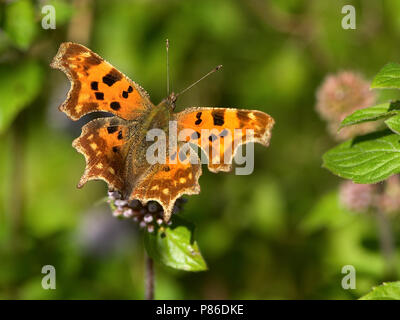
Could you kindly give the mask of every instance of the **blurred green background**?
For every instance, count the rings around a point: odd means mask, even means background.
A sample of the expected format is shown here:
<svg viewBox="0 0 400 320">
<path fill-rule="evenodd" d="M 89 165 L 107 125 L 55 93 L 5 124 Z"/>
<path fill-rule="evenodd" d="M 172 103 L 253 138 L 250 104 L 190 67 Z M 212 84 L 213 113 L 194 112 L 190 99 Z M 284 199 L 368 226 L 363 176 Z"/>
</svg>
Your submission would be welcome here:
<svg viewBox="0 0 400 320">
<path fill-rule="evenodd" d="M 219 64 L 224 64 L 223 71 L 213 75 L 179 99 L 177 110 L 194 106 L 220 106 L 259 109 L 273 116 L 276 122 L 269 149 L 256 145 L 255 170 L 249 177 L 223 173 L 216 175 L 205 170 L 200 180 L 201 194 L 190 197 L 182 216 L 195 224 L 198 243 L 209 267 L 207 272 L 188 273 L 156 265 L 156 299 L 356 299 L 382 281 L 396 280 L 400 265 L 396 259 L 397 271 L 389 276 L 385 271 L 385 260 L 380 251 L 378 226 L 373 215 L 349 213 L 338 204 L 339 179 L 321 167 L 321 155 L 335 144 L 315 111 L 315 91 L 328 73 L 354 69 L 370 80 L 384 64 L 390 61 L 399 62 L 400 4 L 399 0 L 319 1 L 297 0 L 196 0 L 43 1 L 22 0 L 0 2 L 0 299 L 142 299 L 144 295 L 144 251 L 142 237 L 137 227 L 131 223 L 114 219 L 108 207 L 100 201 L 106 194 L 105 182 L 90 182 L 81 191 L 75 187 L 84 169 L 84 158 L 71 147 L 72 140 L 79 135 L 82 122 L 74 123 L 56 108 L 65 98 L 70 85 L 64 74 L 48 67 L 61 42 L 74 41 L 88 46 L 146 89 L 156 104 L 166 95 L 165 39 L 170 38 L 171 85 L 176 92 Z M 357 30 L 345 30 L 341 28 L 342 8 L 346 4 L 354 4 L 357 14 Z M 353 265 L 357 272 L 357 289 L 344 291 L 341 286 L 343 265 Z M 41 268 L 49 264 L 57 269 L 57 290 L 43 290 Z M 56 9 L 56 30 L 41 28 L 42 7 L 51 3 Z M 400 241 L 400 225 L 397 215 L 391 215 L 390 224 L 397 246 Z M 380 97 L 381 101 L 395 95 L 387 90 Z"/>
</svg>

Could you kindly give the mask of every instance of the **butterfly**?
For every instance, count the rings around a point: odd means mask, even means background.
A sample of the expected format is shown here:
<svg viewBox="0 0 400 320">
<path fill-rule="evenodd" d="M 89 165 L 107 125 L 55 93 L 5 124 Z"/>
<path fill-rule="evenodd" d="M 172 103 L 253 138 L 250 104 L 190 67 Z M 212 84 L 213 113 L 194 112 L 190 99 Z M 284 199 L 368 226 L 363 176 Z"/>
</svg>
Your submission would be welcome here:
<svg viewBox="0 0 400 320">
<path fill-rule="evenodd" d="M 77 188 L 82 187 L 88 180 L 101 179 L 107 183 L 110 190 L 119 191 L 126 200 L 138 199 L 144 204 L 150 201 L 157 201 L 163 208 L 165 222 L 170 219 L 175 201 L 184 194 L 196 194 L 200 193 L 199 178 L 202 173 L 201 162 L 184 161 L 188 152 L 180 152 L 183 142 L 178 142 L 176 152 L 167 152 L 165 163 L 149 163 L 146 153 L 151 144 L 145 136 L 152 129 L 158 128 L 168 134 L 170 121 L 176 121 L 178 133 L 189 128 L 192 133 L 185 141 L 208 152 L 208 167 L 211 172 L 230 171 L 237 146 L 250 142 L 256 142 L 268 147 L 274 121 L 272 117 L 262 111 L 227 108 L 197 107 L 188 108 L 180 112 L 174 113 L 176 97 L 173 93 L 156 105 L 151 102 L 148 94 L 143 88 L 123 74 L 91 50 L 80 44 L 68 42 L 62 43 L 50 66 L 63 71 L 72 84 L 66 99 L 58 108 L 74 121 L 92 112 L 106 112 L 112 115 L 94 119 L 84 125 L 80 136 L 73 141 L 73 147 L 85 157 L 86 167 Z M 223 132 L 234 131 L 240 133 L 229 140 Z M 201 135 L 204 129 L 219 132 L 205 137 Z M 234 152 L 225 152 L 236 141 Z M 251 128 L 253 135 L 246 134 Z"/>
</svg>

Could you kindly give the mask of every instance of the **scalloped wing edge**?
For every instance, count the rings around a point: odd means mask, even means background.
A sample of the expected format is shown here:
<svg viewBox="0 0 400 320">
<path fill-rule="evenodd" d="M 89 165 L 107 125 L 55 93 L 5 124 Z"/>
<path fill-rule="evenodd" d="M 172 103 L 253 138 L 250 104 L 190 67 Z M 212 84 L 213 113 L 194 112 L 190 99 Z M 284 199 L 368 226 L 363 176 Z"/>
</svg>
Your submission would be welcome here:
<svg viewBox="0 0 400 320">
<path fill-rule="evenodd" d="M 202 174 L 202 168 L 200 163 L 199 168 L 194 178 L 195 183 L 190 187 L 181 190 L 175 197 L 170 200 L 168 204 L 163 203 L 162 198 L 152 197 L 148 197 L 142 196 L 138 194 L 134 195 L 134 191 L 128 199 L 131 200 L 137 199 L 141 201 L 144 206 L 150 201 L 157 201 L 162 207 L 164 211 L 163 217 L 165 222 L 169 221 L 172 215 L 173 208 L 176 201 L 179 198 L 183 195 L 195 195 L 200 193 L 201 188 L 198 180 Z M 139 185 L 140 183 L 147 177 L 145 177 L 139 181 Z"/>
<path fill-rule="evenodd" d="M 272 129 L 276 121 L 269 115 L 265 112 L 253 109 L 251 110 L 246 109 L 228 108 L 220 107 L 222 108 L 228 110 L 240 111 L 255 112 L 261 112 L 268 116 L 269 120 L 264 133 L 261 137 L 251 137 L 253 138 L 242 143 L 239 143 L 233 151 L 232 156 L 232 160 L 233 160 L 237 152 L 242 145 L 253 142 L 258 143 L 266 147 L 270 146 L 270 141 L 272 134 Z M 230 164 L 221 165 L 221 167 L 215 169 L 211 167 L 207 164 L 209 171 L 214 173 L 223 172 L 228 172 L 232 171 L 232 163 Z M 187 108 L 177 114 L 182 114 L 189 113 L 203 109 L 214 109 L 219 107 L 191 107 Z M 204 151 L 207 154 L 206 150 L 204 150 L 200 145 L 200 149 Z M 209 162 L 209 154 L 207 156 Z"/>
<path fill-rule="evenodd" d="M 78 81 L 74 77 L 69 68 L 66 68 L 62 63 L 64 57 L 69 46 L 73 45 L 77 45 L 82 47 L 88 51 L 94 57 L 108 64 L 109 66 L 114 68 L 108 61 L 104 59 L 99 55 L 88 48 L 80 44 L 72 42 L 63 42 L 60 46 L 50 65 L 51 68 L 60 70 L 65 73 L 67 77 L 71 84 L 71 86 L 67 94 L 67 97 L 62 104 L 58 107 L 60 111 L 64 112 L 68 117 L 74 121 L 79 120 L 83 115 L 79 117 L 74 116 L 67 110 L 66 106 L 71 102 L 74 97 L 79 95 L 80 86 Z M 142 96 L 148 100 L 147 103 L 151 106 L 150 97 L 146 90 L 127 76 L 116 69 L 119 72 L 139 91 Z M 94 110 L 87 113 L 86 114 L 92 113 L 97 111 Z"/>
</svg>

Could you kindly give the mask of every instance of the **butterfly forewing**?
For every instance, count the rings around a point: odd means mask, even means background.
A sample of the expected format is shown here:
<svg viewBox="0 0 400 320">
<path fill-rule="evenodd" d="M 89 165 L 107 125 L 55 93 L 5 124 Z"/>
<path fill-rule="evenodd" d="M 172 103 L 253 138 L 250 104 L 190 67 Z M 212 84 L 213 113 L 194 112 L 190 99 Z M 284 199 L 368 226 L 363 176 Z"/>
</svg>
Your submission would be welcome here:
<svg viewBox="0 0 400 320">
<path fill-rule="evenodd" d="M 142 88 L 120 72 L 99 56 L 87 48 L 81 45 L 69 42 L 61 44 L 57 54 L 50 65 L 65 72 L 71 82 L 71 87 L 66 101 L 60 106 L 60 110 L 64 112 L 73 120 L 77 120 L 86 114 L 97 111 L 101 111 L 110 112 L 124 119 L 130 120 L 136 118 L 153 107 L 146 92 Z"/>
<path fill-rule="evenodd" d="M 193 130 L 189 140 L 205 151 L 208 156 L 208 166 L 209 170 L 214 172 L 223 171 L 230 171 L 233 157 L 238 147 L 242 144 L 250 142 L 256 142 L 268 146 L 274 121 L 269 115 L 263 112 L 255 110 L 247 110 L 228 108 L 189 108 L 181 112 L 174 115 L 178 123 L 178 130 Z"/>
</svg>

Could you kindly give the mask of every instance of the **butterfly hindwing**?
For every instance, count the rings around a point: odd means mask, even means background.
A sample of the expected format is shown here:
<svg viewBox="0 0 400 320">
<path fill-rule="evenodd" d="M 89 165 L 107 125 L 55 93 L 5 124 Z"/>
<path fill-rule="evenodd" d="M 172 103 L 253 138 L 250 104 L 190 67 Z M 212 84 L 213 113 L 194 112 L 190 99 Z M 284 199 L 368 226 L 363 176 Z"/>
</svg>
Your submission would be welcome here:
<svg viewBox="0 0 400 320">
<path fill-rule="evenodd" d="M 127 141 L 129 133 L 129 129 L 124 121 L 115 117 L 94 119 L 82 127 L 82 133 L 73 143 L 74 148 L 85 156 L 86 162 L 86 169 L 77 187 L 82 187 L 88 180 L 101 179 L 107 182 L 110 189 L 123 190 L 125 183 L 125 161 L 128 149 Z"/>
<path fill-rule="evenodd" d="M 131 195 L 130 199 L 138 199 L 145 203 L 152 200 L 159 202 L 162 206 L 164 210 L 164 220 L 167 221 L 170 219 L 175 201 L 184 194 L 190 195 L 193 194 L 198 194 L 200 191 L 200 186 L 198 180 L 202 173 L 200 162 L 193 163 L 187 158 L 179 160 L 179 156 L 173 155 L 178 158 L 171 162 L 171 157 L 168 158 L 167 163 L 163 164 L 156 164 L 150 167 L 143 177 L 135 187 Z M 179 155 L 179 147 L 177 152 Z"/>
<path fill-rule="evenodd" d="M 120 72 L 111 65 L 89 49 L 79 44 L 69 42 L 61 44 L 59 49 L 51 64 L 52 67 L 63 71 L 68 77 L 71 82 L 71 88 L 69 92 L 67 100 L 60 106 L 60 110 L 64 112 L 73 120 L 77 120 L 86 114 L 96 111 L 101 111 L 110 112 L 124 119 L 131 120 L 149 109 L 153 106 L 148 97 L 147 93 L 138 85 Z"/>
</svg>

